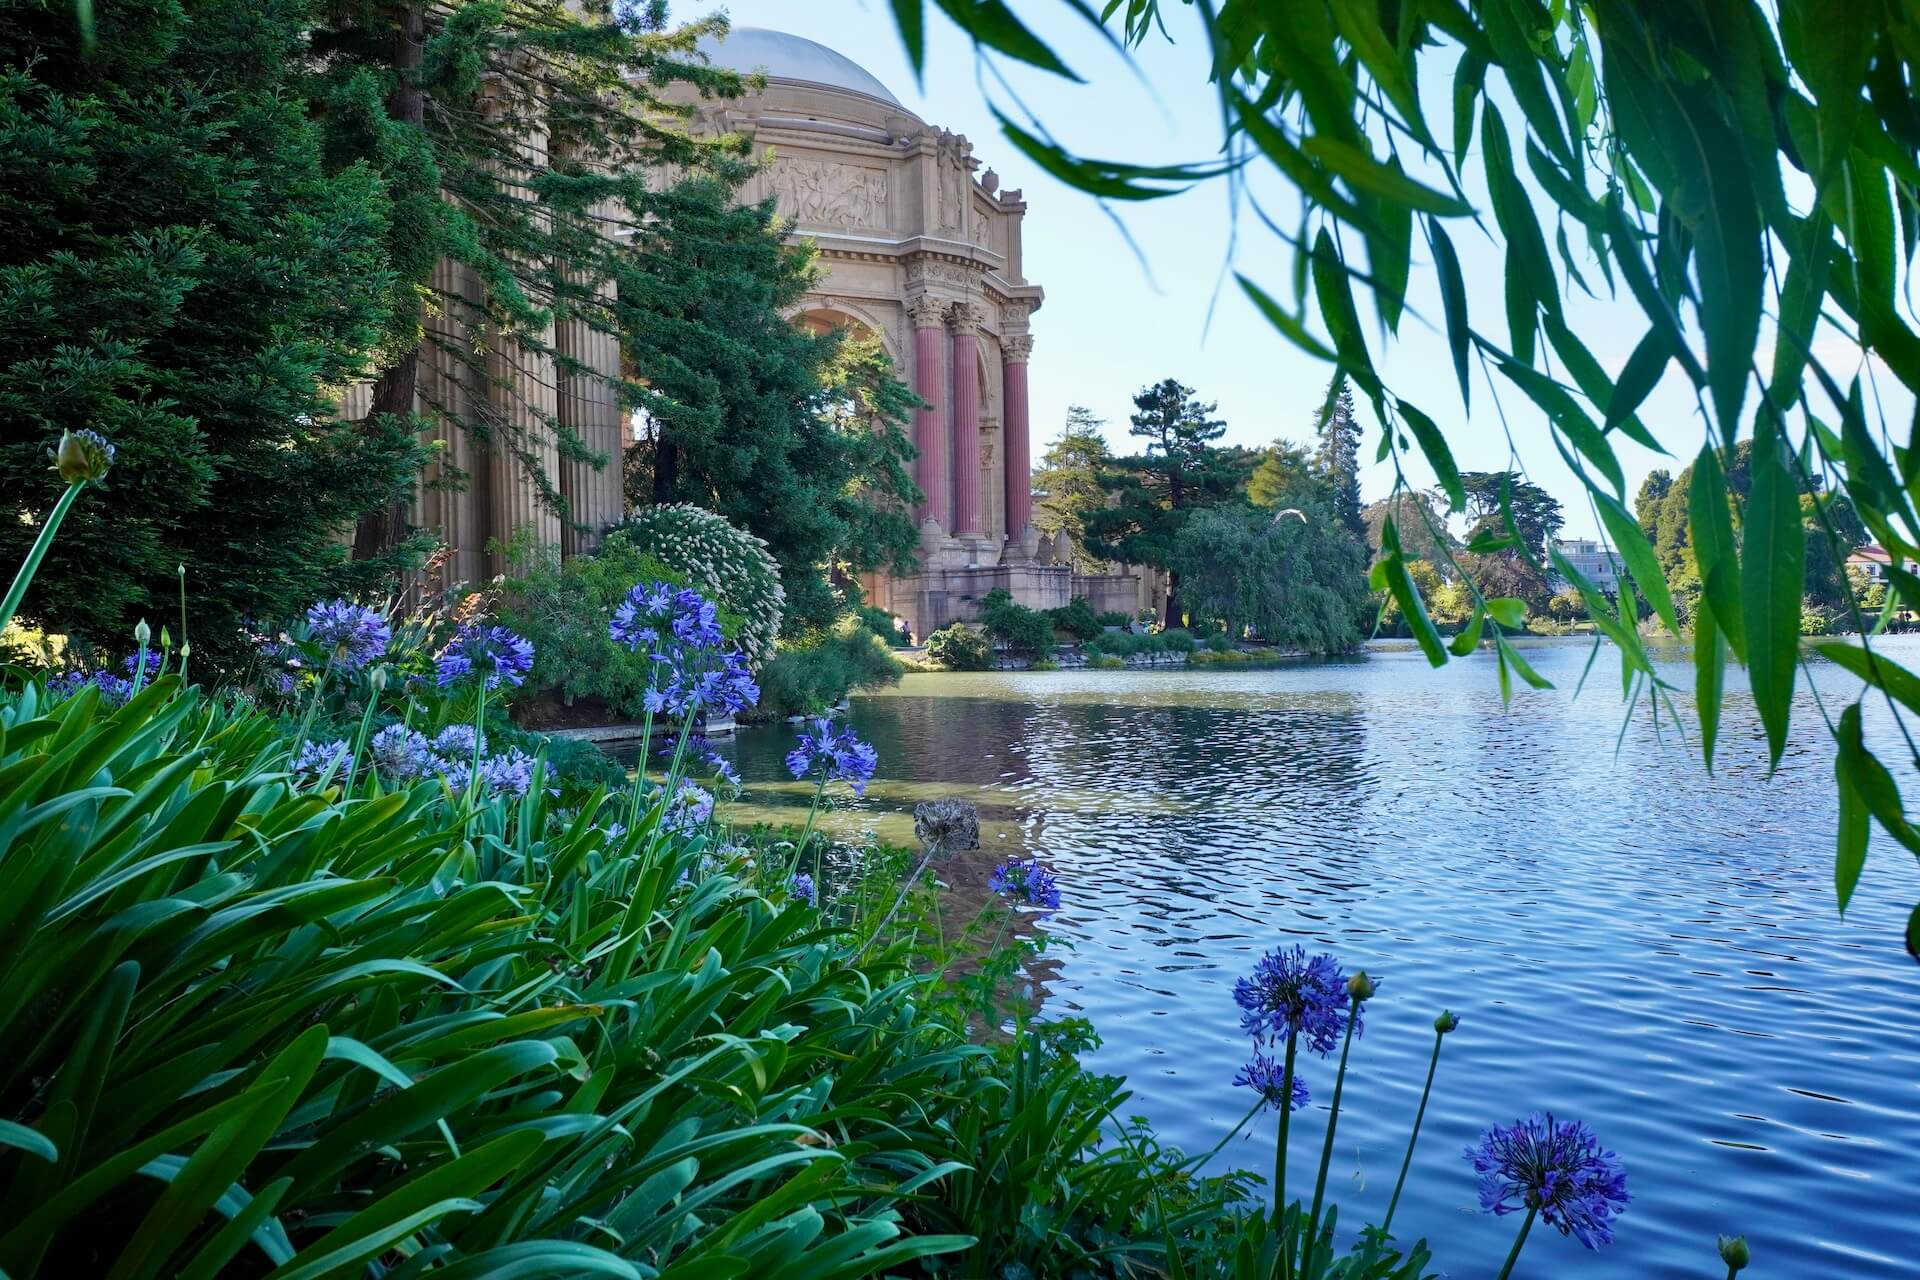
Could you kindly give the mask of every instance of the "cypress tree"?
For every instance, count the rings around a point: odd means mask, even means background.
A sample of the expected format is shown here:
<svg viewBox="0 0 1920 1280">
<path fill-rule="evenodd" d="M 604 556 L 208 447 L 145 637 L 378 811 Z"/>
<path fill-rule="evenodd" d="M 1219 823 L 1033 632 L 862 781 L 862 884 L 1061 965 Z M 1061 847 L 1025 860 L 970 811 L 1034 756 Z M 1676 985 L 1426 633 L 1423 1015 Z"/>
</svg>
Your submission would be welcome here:
<svg viewBox="0 0 1920 1280">
<path fill-rule="evenodd" d="M 1318 416 L 1316 431 L 1318 445 L 1315 456 L 1315 467 L 1330 491 L 1335 519 L 1364 546 L 1367 530 L 1361 499 L 1358 457 L 1361 431 L 1356 418 L 1351 390 L 1344 376 L 1337 374 Z"/>
</svg>

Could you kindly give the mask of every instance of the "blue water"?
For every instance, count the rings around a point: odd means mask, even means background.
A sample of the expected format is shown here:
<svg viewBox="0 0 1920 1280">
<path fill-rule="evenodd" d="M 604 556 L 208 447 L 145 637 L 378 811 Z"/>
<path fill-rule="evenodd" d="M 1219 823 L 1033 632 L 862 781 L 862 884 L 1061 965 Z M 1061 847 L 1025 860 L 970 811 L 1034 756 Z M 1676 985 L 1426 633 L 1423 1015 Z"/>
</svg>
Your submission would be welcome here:
<svg viewBox="0 0 1920 1280">
<path fill-rule="evenodd" d="M 1447 1044 L 1395 1235 L 1429 1237 L 1442 1275 L 1480 1278 L 1496 1272 L 1518 1222 L 1481 1215 L 1463 1150 L 1484 1126 L 1537 1108 L 1588 1121 L 1627 1164 L 1632 1195 L 1613 1246 L 1598 1253 L 1537 1227 L 1517 1274 L 1532 1277 L 1719 1277 L 1715 1233 L 1745 1233 L 1756 1259 L 1746 1278 L 1920 1276 L 1920 971 L 1900 941 L 1909 906 L 1920 899 L 1920 866 L 1889 841 L 1878 840 L 1845 920 L 1834 909 L 1831 751 L 1812 695 L 1803 689 L 1789 753 L 1770 779 L 1750 699 L 1730 693 L 1717 776 L 1705 775 L 1693 739 L 1641 709 L 1627 721 L 1612 652 L 1603 650 L 1576 700 L 1587 643 L 1544 640 L 1528 656 L 1559 688 L 1501 705 L 1491 659 L 1481 655 L 1433 672 L 1412 649 L 1382 645 L 1353 660 L 1250 672 L 1102 672 L 921 676 L 853 703 L 852 722 L 881 749 L 881 773 L 867 800 L 827 820 L 904 841 L 904 811 L 920 798 L 959 793 L 980 802 L 990 849 L 1030 849 L 1059 868 L 1067 902 L 1049 926 L 1061 965 L 1045 991 L 1048 1013 L 1087 1016 L 1105 1040 L 1090 1064 L 1130 1078 L 1136 1110 L 1187 1150 L 1211 1149 L 1249 1105 L 1229 1083 L 1246 1052 L 1230 989 L 1264 949 L 1299 939 L 1383 979 L 1350 1073 L 1330 1180 L 1345 1223 L 1380 1217 L 1393 1184 L 1442 1006 L 1463 1018 Z M 790 730 L 744 733 L 734 749 L 748 781 L 746 817 L 767 817 L 803 801 L 779 768 Z M 1307 1067 L 1316 1101 L 1297 1121 L 1289 1185 L 1312 1187 L 1333 1064 Z M 1883 709 L 1868 712 L 1869 738 L 1911 789 L 1920 785 Z M 1220 1160 L 1270 1171 L 1273 1135 L 1268 1122 L 1229 1144 Z M 1857 685 L 1824 664 L 1818 682 L 1833 715 Z M 1664 653 L 1674 685 L 1692 685 L 1685 649 Z M 1885 641 L 1896 658 L 1920 665 L 1920 640 Z"/>
</svg>

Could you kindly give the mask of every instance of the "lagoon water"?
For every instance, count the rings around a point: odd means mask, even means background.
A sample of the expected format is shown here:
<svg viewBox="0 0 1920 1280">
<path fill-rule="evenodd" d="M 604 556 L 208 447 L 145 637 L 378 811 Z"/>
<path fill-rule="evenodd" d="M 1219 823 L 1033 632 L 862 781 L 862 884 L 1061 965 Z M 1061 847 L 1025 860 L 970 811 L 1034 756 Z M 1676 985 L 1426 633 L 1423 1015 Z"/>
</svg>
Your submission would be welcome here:
<svg viewBox="0 0 1920 1280">
<path fill-rule="evenodd" d="M 1627 1164 L 1632 1197 L 1612 1247 L 1594 1254 L 1538 1225 L 1517 1274 L 1537 1278 L 1719 1277 L 1715 1233 L 1748 1235 L 1755 1280 L 1920 1276 L 1920 970 L 1900 941 L 1909 906 L 1920 899 L 1920 865 L 1879 838 L 1845 920 L 1834 909 L 1831 747 L 1804 687 L 1786 760 L 1768 778 L 1756 714 L 1743 691 L 1730 694 L 1717 777 L 1667 719 L 1624 713 L 1614 652 L 1602 647 L 1577 698 L 1590 643 L 1541 640 L 1527 654 L 1557 690 L 1521 693 L 1503 710 L 1490 655 L 1431 670 L 1411 647 L 1381 642 L 1357 658 L 1258 671 L 1065 672 L 919 676 L 854 702 L 850 719 L 882 759 L 866 800 L 825 816 L 836 829 L 907 843 L 915 801 L 960 794 L 979 803 L 988 851 L 1030 850 L 1058 868 L 1066 904 L 1048 925 L 1060 966 L 1047 982 L 1044 1013 L 1087 1017 L 1105 1041 L 1091 1065 L 1130 1078 L 1136 1111 L 1189 1152 L 1213 1148 L 1251 1102 L 1229 1083 L 1247 1051 L 1230 990 L 1263 950 L 1298 940 L 1382 978 L 1354 1053 L 1329 1185 L 1347 1224 L 1380 1218 L 1392 1189 L 1441 1007 L 1457 1011 L 1394 1234 L 1429 1237 L 1442 1275 L 1487 1278 L 1497 1271 L 1518 1221 L 1481 1216 L 1463 1150 L 1485 1125 L 1537 1108 L 1588 1121 Z M 784 726 L 743 732 L 732 748 L 748 784 L 735 820 L 796 821 L 806 797 L 780 767 L 792 735 Z M 1315 1103 L 1296 1120 L 1290 1187 L 1312 1186 L 1334 1065 L 1302 1057 Z M 1227 1144 L 1217 1163 L 1271 1171 L 1271 1118 Z M 1872 708 L 1868 736 L 1917 797 L 1891 718 Z M 1822 664 L 1818 685 L 1834 715 L 1856 683 Z M 1692 685 L 1686 650 L 1664 652 L 1673 684 Z M 1920 664 L 1920 640 L 1884 641 L 1900 661 Z"/>
</svg>

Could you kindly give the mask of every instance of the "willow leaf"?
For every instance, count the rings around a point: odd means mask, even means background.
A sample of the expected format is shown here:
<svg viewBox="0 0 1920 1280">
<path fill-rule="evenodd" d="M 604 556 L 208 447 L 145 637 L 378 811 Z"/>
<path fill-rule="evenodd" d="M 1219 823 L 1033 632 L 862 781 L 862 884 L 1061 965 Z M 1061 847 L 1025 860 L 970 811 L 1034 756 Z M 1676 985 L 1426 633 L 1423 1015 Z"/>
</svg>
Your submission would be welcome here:
<svg viewBox="0 0 1920 1280">
<path fill-rule="evenodd" d="M 1464 281 L 1456 252 L 1450 238 L 1439 220 L 1429 217 L 1426 224 L 1433 252 L 1453 362 L 1462 395 L 1463 407 L 1471 407 L 1469 363 L 1471 339 Z"/>
<path fill-rule="evenodd" d="M 1457 465 L 1443 434 L 1428 416 L 1402 398 L 1396 402 L 1399 409 L 1447 495 L 1453 511 L 1464 510 L 1466 503 L 1464 485 Z"/>
<path fill-rule="evenodd" d="M 1689 534 L 1705 595 L 1728 646 L 1739 660 L 1746 661 L 1744 614 L 1741 602 L 1741 581 L 1728 490 L 1717 451 L 1710 445 L 1704 446 L 1692 465 L 1688 502 Z"/>
<path fill-rule="evenodd" d="M 1680 628 L 1665 577 L 1643 530 L 1619 500 L 1606 493 L 1590 490 L 1590 496 L 1595 503 L 1607 531 L 1626 563 L 1634 582 L 1671 634 L 1679 635 Z"/>
<path fill-rule="evenodd" d="M 1790 718 L 1798 651 L 1805 550 L 1797 488 L 1786 458 L 1786 447 L 1774 415 L 1762 412 L 1751 456 L 1751 492 L 1746 506 L 1740 576 L 1747 664 L 1752 691 L 1768 740 L 1770 768 L 1777 766 L 1785 745 Z"/>
</svg>

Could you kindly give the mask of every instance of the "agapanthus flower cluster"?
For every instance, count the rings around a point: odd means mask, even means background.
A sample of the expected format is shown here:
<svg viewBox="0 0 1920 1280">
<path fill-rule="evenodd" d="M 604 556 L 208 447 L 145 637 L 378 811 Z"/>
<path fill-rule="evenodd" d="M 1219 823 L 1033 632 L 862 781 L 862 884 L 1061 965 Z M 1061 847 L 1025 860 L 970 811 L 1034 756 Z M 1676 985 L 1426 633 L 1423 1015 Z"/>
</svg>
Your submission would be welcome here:
<svg viewBox="0 0 1920 1280">
<path fill-rule="evenodd" d="M 989 890 L 995 894 L 1049 910 L 1059 909 L 1062 900 L 1054 873 L 1034 858 L 1013 859 L 996 867 L 989 877 Z"/>
<path fill-rule="evenodd" d="M 693 834 L 706 825 L 713 812 L 714 798 L 712 794 L 691 781 L 683 780 L 667 805 L 662 818 L 662 826 L 669 830 L 684 834 Z"/>
<path fill-rule="evenodd" d="M 1298 945 L 1269 952 L 1257 962 L 1253 975 L 1236 981 L 1233 998 L 1242 1011 L 1242 1028 L 1258 1040 L 1283 1041 L 1295 1035 L 1313 1052 L 1325 1057 L 1337 1047 L 1344 1029 L 1349 999 L 1345 976 L 1334 956 L 1324 953 L 1309 957 L 1303 946 Z"/>
<path fill-rule="evenodd" d="M 1481 1209 L 1500 1215 L 1537 1208 L 1542 1219 L 1592 1250 L 1613 1241 L 1612 1221 L 1630 1200 L 1624 1167 L 1614 1152 L 1603 1149 L 1591 1129 L 1581 1122 L 1557 1122 L 1551 1114 L 1534 1113 L 1510 1125 L 1497 1125 L 1486 1130 L 1477 1146 L 1468 1147 L 1464 1154 L 1478 1175 Z"/>
<path fill-rule="evenodd" d="M 791 878 L 789 889 L 791 897 L 810 906 L 814 905 L 816 898 L 816 889 L 813 877 L 807 872 L 795 872 Z"/>
<path fill-rule="evenodd" d="M 786 756 L 787 767 L 796 780 L 818 775 L 826 781 L 846 781 L 857 796 L 863 796 L 865 787 L 877 767 L 877 753 L 871 745 L 859 740 L 850 728 L 836 730 L 831 720 L 816 719 L 809 730 L 799 735 L 797 747 Z"/>
<path fill-rule="evenodd" d="M 349 671 L 358 670 L 382 656 L 391 642 L 391 627 L 377 610 L 341 599 L 326 603 L 316 603 L 307 610 L 306 619 L 312 642 L 331 656 L 336 666 Z"/>
<path fill-rule="evenodd" d="M 375 733 L 370 740 L 368 750 L 374 767 L 382 779 L 390 783 L 407 782 L 430 774 L 438 763 L 431 745 L 425 735 L 402 724 L 392 724 Z"/>
<path fill-rule="evenodd" d="M 1265 1054 L 1256 1046 L 1250 1061 L 1241 1068 L 1232 1081 L 1236 1087 L 1249 1087 L 1255 1089 L 1262 1099 L 1263 1107 L 1278 1108 L 1286 1095 L 1284 1061 Z M 1296 1111 L 1308 1105 L 1310 1098 L 1309 1090 L 1303 1079 L 1296 1073 L 1291 1082 L 1291 1104 L 1289 1109 Z"/>
<path fill-rule="evenodd" d="M 463 759 L 470 762 L 476 751 L 485 751 L 487 739 L 470 724 L 457 723 L 446 726 L 432 740 L 432 748 L 435 753 L 447 759 Z"/>
<path fill-rule="evenodd" d="M 163 656 L 160 652 L 143 647 L 127 657 L 122 664 L 129 677 L 142 676 L 144 681 L 150 681 L 158 676 L 163 665 Z"/>
<path fill-rule="evenodd" d="M 353 758 L 349 744 L 342 739 L 326 743 L 312 742 L 305 743 L 294 760 L 292 771 L 297 782 L 306 785 L 317 781 L 331 769 L 331 781 L 340 782 L 352 773 Z"/>
<path fill-rule="evenodd" d="M 649 713 L 683 717 L 700 713 L 730 715 L 758 703 L 759 690 L 742 652 L 726 645 L 714 604 L 699 593 L 658 582 L 635 585 L 609 621 L 609 637 L 635 652 L 646 652 L 654 665 L 643 701 Z"/>
<path fill-rule="evenodd" d="M 48 680 L 47 693 L 53 701 L 61 701 L 74 696 L 90 685 L 98 688 L 102 701 L 110 707 L 119 707 L 132 695 L 133 688 L 130 680 L 105 670 L 90 672 L 70 670 Z"/>
<path fill-rule="evenodd" d="M 98 482 L 104 479 L 115 459 L 116 447 L 101 433 L 88 429 L 64 432 L 57 446 L 52 452 L 54 467 L 64 481 L 70 484 L 82 481 Z"/>
<path fill-rule="evenodd" d="M 480 776 L 491 793 L 525 796 L 532 784 L 535 760 L 517 747 L 505 752 L 482 759 L 480 766 Z"/>
<path fill-rule="evenodd" d="M 696 766 L 702 766 L 730 786 L 740 787 L 741 780 L 732 762 L 717 750 L 704 735 L 691 734 L 686 737 L 683 763 L 690 769 Z M 674 739 L 656 751 L 658 758 L 670 759 L 680 752 L 679 742 Z"/>
<path fill-rule="evenodd" d="M 436 660 L 437 683 L 444 688 L 470 676 L 478 676 L 487 690 L 497 689 L 502 683 L 520 686 L 532 669 L 535 650 L 531 642 L 503 626 L 481 627 L 463 626 L 452 641 Z"/>
</svg>

